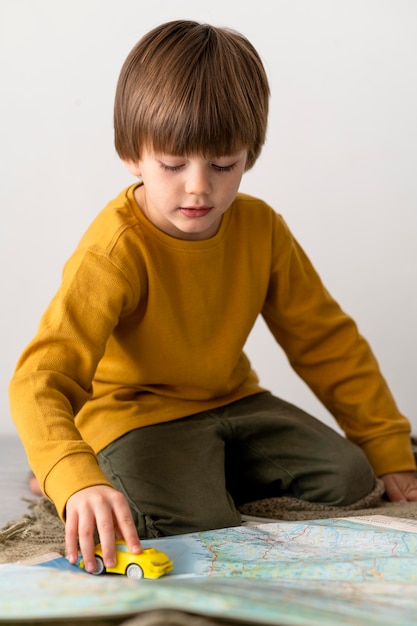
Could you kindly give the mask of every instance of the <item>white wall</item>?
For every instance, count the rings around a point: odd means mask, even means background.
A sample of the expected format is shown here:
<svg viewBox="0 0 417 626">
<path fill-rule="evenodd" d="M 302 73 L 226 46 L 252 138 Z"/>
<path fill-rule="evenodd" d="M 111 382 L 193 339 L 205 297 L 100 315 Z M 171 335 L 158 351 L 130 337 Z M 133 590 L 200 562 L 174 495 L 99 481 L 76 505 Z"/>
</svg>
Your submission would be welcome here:
<svg viewBox="0 0 417 626">
<path fill-rule="evenodd" d="M 158 0 L 73 0 L 69 4 L 54 0 L 0 0 L 0 102 L 1 322 L 0 433 L 15 432 L 8 410 L 7 386 L 19 354 L 36 330 L 39 318 L 58 285 L 63 264 L 92 218 L 120 189 L 134 181 L 115 157 L 112 132 L 112 110 L 115 85 L 123 59 L 144 32 L 161 22 L 182 17 L 240 29 L 255 44 L 265 63 L 273 91 L 268 142 L 254 170 L 245 176 L 241 190 L 261 196 L 282 213 L 338 300 L 355 318 L 372 345 L 401 409 L 409 416 L 417 432 L 417 413 L 414 400 L 417 345 L 415 325 L 417 317 L 417 2 L 410 0 L 283 0 L 236 1 Z M 260 322 L 248 342 L 249 353 L 262 381 L 276 393 L 306 408 L 328 423 L 335 423 L 292 371 Z"/>
</svg>

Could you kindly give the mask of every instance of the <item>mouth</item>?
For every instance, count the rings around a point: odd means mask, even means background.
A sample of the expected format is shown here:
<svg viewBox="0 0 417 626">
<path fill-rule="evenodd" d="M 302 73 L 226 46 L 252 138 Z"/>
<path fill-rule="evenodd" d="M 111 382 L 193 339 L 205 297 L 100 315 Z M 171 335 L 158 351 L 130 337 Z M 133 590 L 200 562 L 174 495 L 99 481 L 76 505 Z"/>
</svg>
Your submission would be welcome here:
<svg viewBox="0 0 417 626">
<path fill-rule="evenodd" d="M 189 218 L 197 218 L 206 216 L 212 209 L 212 207 L 202 206 L 199 206 L 195 207 L 180 207 L 179 209 L 182 215 Z"/>
</svg>

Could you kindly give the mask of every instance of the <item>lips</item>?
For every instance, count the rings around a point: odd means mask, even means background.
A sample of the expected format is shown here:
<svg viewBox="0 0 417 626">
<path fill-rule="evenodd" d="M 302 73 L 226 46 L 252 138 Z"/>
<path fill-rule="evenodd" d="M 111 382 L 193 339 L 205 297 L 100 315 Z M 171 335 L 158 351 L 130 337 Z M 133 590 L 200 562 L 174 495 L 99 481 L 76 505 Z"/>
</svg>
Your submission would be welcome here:
<svg viewBox="0 0 417 626">
<path fill-rule="evenodd" d="M 180 207 L 180 211 L 183 216 L 190 218 L 197 218 L 206 216 L 212 209 L 212 207 Z"/>
</svg>

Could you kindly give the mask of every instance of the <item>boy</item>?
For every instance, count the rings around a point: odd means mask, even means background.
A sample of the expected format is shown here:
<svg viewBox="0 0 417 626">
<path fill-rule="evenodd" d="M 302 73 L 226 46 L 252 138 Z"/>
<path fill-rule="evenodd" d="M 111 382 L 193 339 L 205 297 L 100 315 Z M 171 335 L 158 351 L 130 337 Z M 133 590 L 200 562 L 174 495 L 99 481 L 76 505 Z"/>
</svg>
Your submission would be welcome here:
<svg viewBox="0 0 417 626">
<path fill-rule="evenodd" d="M 20 358 L 10 385 L 11 412 L 43 492 L 53 501 L 66 525 L 67 556 L 74 563 L 80 549 L 89 572 L 95 569 L 94 550 L 95 532 L 101 538 L 106 566 L 114 565 L 116 536 L 124 537 L 132 553 L 141 551 L 140 537 L 154 537 L 240 524 L 238 505 L 258 498 L 285 495 L 345 506 L 367 495 L 375 486 L 375 475 L 382 476 L 390 500 L 417 499 L 417 487 L 408 420 L 400 414 L 369 347 L 354 323 L 328 294 L 313 267 L 280 216 L 259 199 L 237 193 L 243 173 L 254 165 L 265 140 L 270 90 L 262 63 L 253 46 L 239 33 L 189 21 L 173 21 L 156 28 L 142 38 L 126 59 L 117 84 L 114 119 L 116 150 L 138 181 L 120 194 L 97 216 L 64 269 L 62 284 L 42 318 L 37 334 Z M 261 386 L 242 349 L 260 313 L 292 365 L 347 432 L 345 438 L 301 410 L 273 396 Z"/>
</svg>

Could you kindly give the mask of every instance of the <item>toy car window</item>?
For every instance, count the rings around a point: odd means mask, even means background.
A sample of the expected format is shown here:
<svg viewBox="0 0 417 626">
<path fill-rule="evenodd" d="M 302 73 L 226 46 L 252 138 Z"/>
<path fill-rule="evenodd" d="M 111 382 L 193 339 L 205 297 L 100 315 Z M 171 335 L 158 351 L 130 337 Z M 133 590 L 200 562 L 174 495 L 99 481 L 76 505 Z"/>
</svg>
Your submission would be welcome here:
<svg viewBox="0 0 417 626">
<path fill-rule="evenodd" d="M 117 544 L 116 549 L 117 547 L 117 551 L 122 552 L 128 552 L 127 545 L 123 543 L 124 544 Z"/>
</svg>

